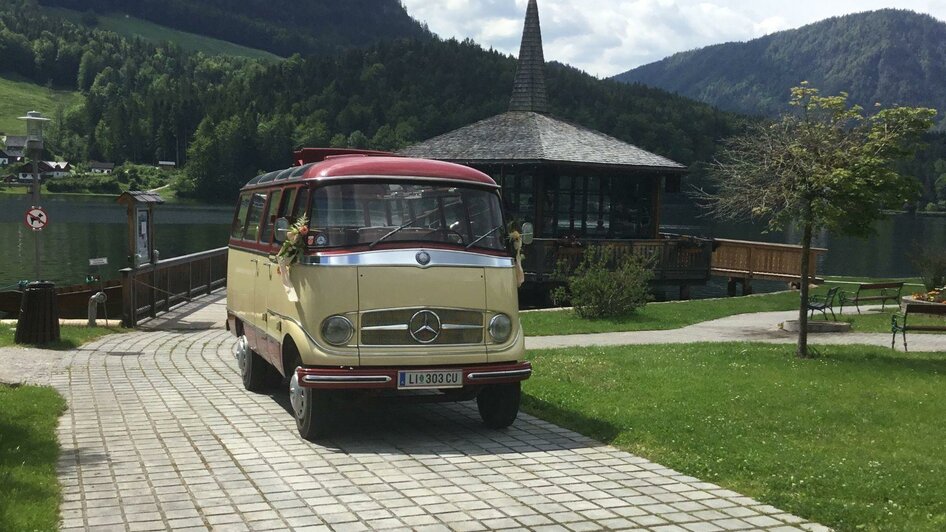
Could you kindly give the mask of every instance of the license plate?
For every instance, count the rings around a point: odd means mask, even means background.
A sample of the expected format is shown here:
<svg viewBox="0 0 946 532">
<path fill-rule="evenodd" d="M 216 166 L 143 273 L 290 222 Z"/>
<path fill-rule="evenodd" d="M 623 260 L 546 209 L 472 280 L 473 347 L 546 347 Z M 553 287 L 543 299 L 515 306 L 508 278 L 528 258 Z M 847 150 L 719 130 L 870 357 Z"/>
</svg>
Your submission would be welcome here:
<svg viewBox="0 0 946 532">
<path fill-rule="evenodd" d="M 442 388 L 458 388 L 463 386 L 462 376 L 462 372 L 457 370 L 434 370 L 428 371 L 398 371 L 398 389 L 419 389 Z"/>
</svg>

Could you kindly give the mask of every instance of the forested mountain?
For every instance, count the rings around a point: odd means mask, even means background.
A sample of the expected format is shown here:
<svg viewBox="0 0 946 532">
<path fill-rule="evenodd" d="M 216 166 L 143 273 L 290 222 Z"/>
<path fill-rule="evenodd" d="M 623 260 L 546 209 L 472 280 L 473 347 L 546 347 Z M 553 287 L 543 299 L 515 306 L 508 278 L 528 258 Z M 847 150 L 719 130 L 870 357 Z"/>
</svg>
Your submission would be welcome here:
<svg viewBox="0 0 946 532">
<path fill-rule="evenodd" d="M 4 59 L 0 67 L 44 84 L 80 89 L 85 103 L 57 112 L 46 143 L 52 151 L 69 159 L 150 162 L 165 158 L 186 162 L 188 181 L 182 184 L 183 192 L 207 199 L 225 200 L 234 196 L 239 186 L 258 171 L 289 166 L 292 147 L 328 145 L 396 149 L 506 110 L 517 62 L 513 58 L 485 50 L 471 41 L 440 40 L 432 37 L 384 43 L 334 54 L 290 58 L 275 62 L 188 53 L 175 46 L 155 46 L 47 16 L 27 0 L 0 7 L 0 46 Z M 553 113 L 600 130 L 686 164 L 710 159 L 718 141 L 740 129 L 740 118 L 661 90 L 600 80 L 562 65 L 550 65 L 547 75 Z"/>
<path fill-rule="evenodd" d="M 620 81 L 641 83 L 675 92 L 725 109 L 746 114 L 773 115 L 787 108 L 790 88 L 805 80 L 827 93 L 849 92 L 851 100 L 868 108 L 879 102 L 885 105 L 918 105 L 941 109 L 940 121 L 946 112 L 946 24 L 929 16 L 905 10 L 885 9 L 832 18 L 796 29 L 777 33 L 743 43 L 727 43 L 678 54 L 615 76 Z"/>
<path fill-rule="evenodd" d="M 410 17 L 398 0 L 38 0 L 45 5 L 99 13 L 124 13 L 169 27 L 268 51 L 278 55 L 330 53 L 340 49 L 366 45 L 381 41 L 403 38 L 422 38 L 431 36 L 425 27 Z"/>
</svg>

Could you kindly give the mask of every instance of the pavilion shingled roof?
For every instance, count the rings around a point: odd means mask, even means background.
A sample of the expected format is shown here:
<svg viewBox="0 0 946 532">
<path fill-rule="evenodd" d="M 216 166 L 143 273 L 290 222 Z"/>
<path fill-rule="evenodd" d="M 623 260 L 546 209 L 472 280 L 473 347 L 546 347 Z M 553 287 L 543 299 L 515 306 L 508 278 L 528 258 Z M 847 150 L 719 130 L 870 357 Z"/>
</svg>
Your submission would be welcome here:
<svg viewBox="0 0 946 532">
<path fill-rule="evenodd" d="M 664 157 L 654 154 L 597 131 L 539 113 L 531 112 L 511 111 L 481 121 L 434 138 L 403 150 L 402 155 L 470 163 L 475 162 L 513 163 L 536 162 L 552 162 L 661 169 L 684 170 L 684 166 Z"/>
<path fill-rule="evenodd" d="M 527 9 L 517 71 L 509 111 L 430 139 L 402 150 L 400 155 L 428 158 L 464 163 L 504 163 L 551 162 L 678 171 L 686 170 L 684 166 L 669 159 L 652 153 L 600 132 L 553 117 L 548 114 L 548 102 L 544 76 L 544 59 L 537 1 L 530 0 Z"/>
</svg>

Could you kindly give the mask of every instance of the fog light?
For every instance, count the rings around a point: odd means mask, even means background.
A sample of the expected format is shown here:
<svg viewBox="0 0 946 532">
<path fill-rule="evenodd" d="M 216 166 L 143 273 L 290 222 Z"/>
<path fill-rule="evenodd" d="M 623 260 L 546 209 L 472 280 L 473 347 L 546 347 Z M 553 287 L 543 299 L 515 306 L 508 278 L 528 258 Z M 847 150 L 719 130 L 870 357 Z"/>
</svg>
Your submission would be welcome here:
<svg viewBox="0 0 946 532">
<path fill-rule="evenodd" d="M 342 345 L 347 343 L 351 338 L 354 332 L 354 328 L 350 320 L 342 316 L 332 316 L 323 321 L 321 329 L 323 338 L 329 343 L 333 345 Z"/>
<path fill-rule="evenodd" d="M 489 333 L 493 340 L 500 343 L 506 341 L 509 337 L 512 331 L 512 323 L 510 317 L 504 314 L 498 314 L 491 319 L 488 329 Z"/>
</svg>

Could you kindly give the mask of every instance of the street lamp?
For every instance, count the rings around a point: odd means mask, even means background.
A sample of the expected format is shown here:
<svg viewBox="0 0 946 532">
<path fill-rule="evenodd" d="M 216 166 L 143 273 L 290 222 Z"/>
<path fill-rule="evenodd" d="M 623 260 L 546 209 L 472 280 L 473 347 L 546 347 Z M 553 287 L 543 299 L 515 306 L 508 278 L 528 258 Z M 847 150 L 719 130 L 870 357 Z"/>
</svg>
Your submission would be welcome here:
<svg viewBox="0 0 946 532">
<path fill-rule="evenodd" d="M 50 119 L 43 117 L 41 113 L 36 111 L 29 111 L 26 116 L 17 118 L 26 121 L 27 131 L 26 150 L 27 154 L 32 153 L 33 176 L 32 193 L 32 209 L 40 209 L 40 178 L 38 170 L 38 161 L 42 154 L 44 148 L 43 135 L 43 130 L 45 123 L 50 121 Z M 36 234 L 34 240 L 35 264 L 35 277 L 38 281 L 40 277 L 40 250 L 38 234 Z M 40 232 L 34 229 L 34 233 Z"/>
</svg>

